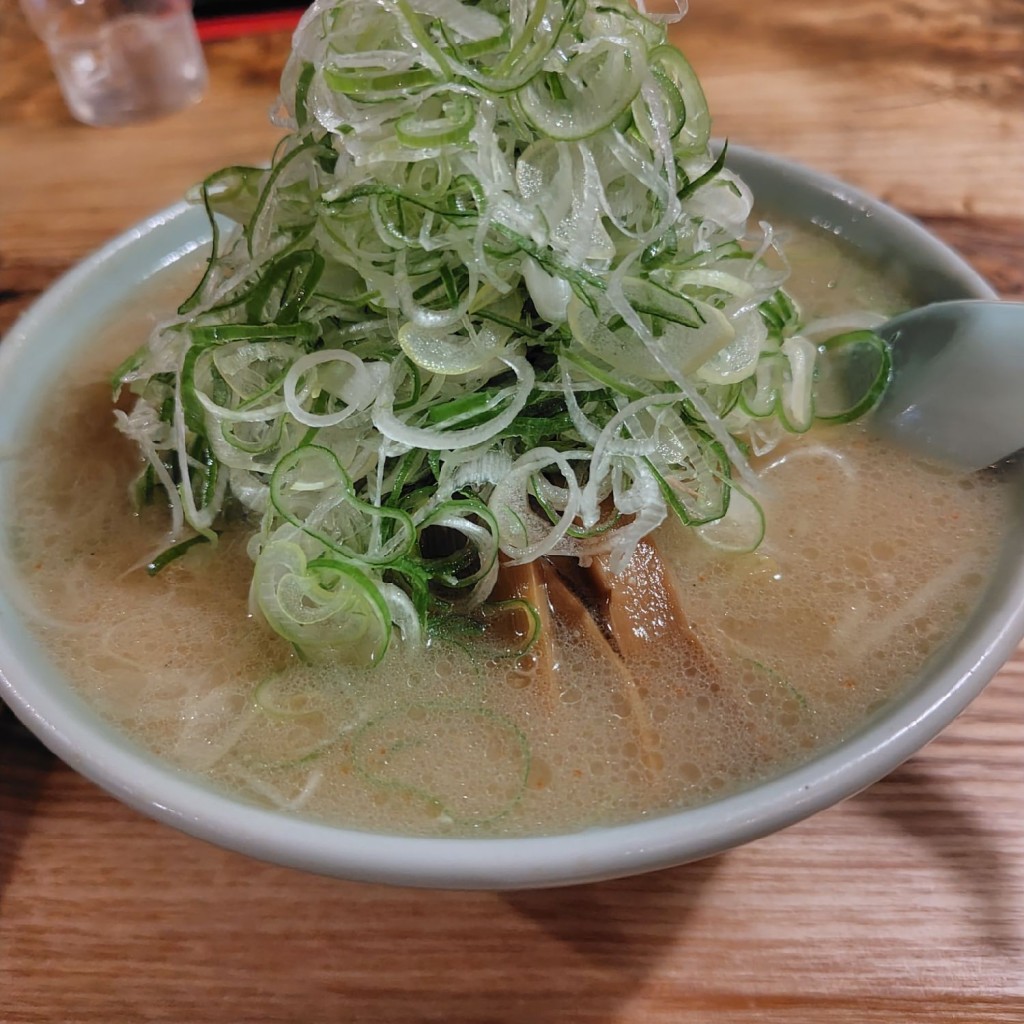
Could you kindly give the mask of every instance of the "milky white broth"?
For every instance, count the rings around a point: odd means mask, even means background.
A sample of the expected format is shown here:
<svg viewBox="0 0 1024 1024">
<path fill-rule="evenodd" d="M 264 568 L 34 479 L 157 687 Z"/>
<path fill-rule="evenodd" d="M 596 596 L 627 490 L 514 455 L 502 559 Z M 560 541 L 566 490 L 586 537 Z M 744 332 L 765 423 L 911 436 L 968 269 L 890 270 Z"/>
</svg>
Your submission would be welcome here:
<svg viewBox="0 0 1024 1024">
<path fill-rule="evenodd" d="M 310 817 L 365 829 L 420 834 L 531 834 L 626 821 L 715 798 L 779 773 L 847 737 L 904 688 L 974 606 L 997 556 L 1011 495 L 992 473 L 962 479 L 882 449 L 857 427 L 817 429 L 759 461 L 768 526 L 764 543 L 753 555 L 722 555 L 676 524 L 662 527 L 657 539 L 693 629 L 708 655 L 703 675 L 678 646 L 651 651 L 632 702 L 616 674 L 561 629 L 559 675 L 553 684 L 531 676 L 528 665 L 490 665 L 449 642 L 409 651 L 396 641 L 377 669 L 302 666 L 289 647 L 248 614 L 247 591 L 251 571 L 243 531 L 228 532 L 216 550 L 203 545 L 153 579 L 136 567 L 166 544 L 167 514 L 161 507 L 134 516 L 126 493 L 141 459 L 113 428 L 106 374 L 186 292 L 195 264 L 170 269 L 101 333 L 73 378 L 57 419 L 41 425 L 22 469 L 11 545 L 39 614 L 37 628 L 57 664 L 92 703 L 145 747 L 249 800 L 292 809 Z M 787 248 L 795 271 L 789 285 L 808 317 L 857 308 L 894 311 L 905 303 L 829 236 L 797 232 Z"/>
</svg>

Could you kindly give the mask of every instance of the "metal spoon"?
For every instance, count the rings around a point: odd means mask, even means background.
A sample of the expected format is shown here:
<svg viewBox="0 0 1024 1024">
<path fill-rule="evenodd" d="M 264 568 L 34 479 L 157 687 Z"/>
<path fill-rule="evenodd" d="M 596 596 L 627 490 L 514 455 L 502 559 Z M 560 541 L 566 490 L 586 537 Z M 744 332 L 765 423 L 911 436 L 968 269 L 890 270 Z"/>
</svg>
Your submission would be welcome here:
<svg viewBox="0 0 1024 1024">
<path fill-rule="evenodd" d="M 969 472 L 992 465 L 1024 448 L 1024 304 L 981 300 L 961 300 L 931 304 L 892 318 L 876 331 L 891 344 L 893 365 L 891 381 L 872 415 L 870 429 L 894 445 Z"/>
</svg>

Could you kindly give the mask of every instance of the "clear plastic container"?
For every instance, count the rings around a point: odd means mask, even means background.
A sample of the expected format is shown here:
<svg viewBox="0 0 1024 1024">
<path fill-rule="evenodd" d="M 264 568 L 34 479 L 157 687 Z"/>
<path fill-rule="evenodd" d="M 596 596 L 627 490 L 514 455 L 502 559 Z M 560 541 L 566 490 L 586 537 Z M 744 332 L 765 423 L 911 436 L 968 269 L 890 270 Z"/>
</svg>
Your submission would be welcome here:
<svg viewBox="0 0 1024 1024">
<path fill-rule="evenodd" d="M 198 101 L 206 88 L 207 71 L 189 0 L 20 0 L 32 27 L 48 48 L 55 73 L 70 112 L 77 120 L 95 126 L 123 124 L 169 114 Z"/>
</svg>

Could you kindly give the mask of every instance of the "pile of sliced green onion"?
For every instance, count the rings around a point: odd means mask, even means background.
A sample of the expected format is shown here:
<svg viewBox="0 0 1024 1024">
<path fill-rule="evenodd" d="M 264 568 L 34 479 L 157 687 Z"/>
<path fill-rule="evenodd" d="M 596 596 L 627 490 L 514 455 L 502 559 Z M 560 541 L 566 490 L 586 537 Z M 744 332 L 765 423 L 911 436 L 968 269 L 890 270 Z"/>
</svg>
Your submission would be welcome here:
<svg viewBox="0 0 1024 1024">
<path fill-rule="evenodd" d="M 487 601 L 500 562 L 605 551 L 621 570 L 639 540 L 672 515 L 691 526 L 727 521 L 734 472 L 746 473 L 745 454 L 809 427 L 819 411 L 836 421 L 869 407 L 888 377 L 886 348 L 868 329 L 823 343 L 802 332 L 800 313 L 781 287 L 785 273 L 763 259 L 775 243 L 767 225 L 756 243 L 744 239 L 752 196 L 709 145 L 710 118 L 701 88 L 685 57 L 666 43 L 666 28 L 623 2 L 572 0 L 320 0 L 303 16 L 282 85 L 288 133 L 268 168 L 230 167 L 211 175 L 197 191 L 213 227 L 213 254 L 197 290 L 114 377 L 137 397 L 119 427 L 138 442 L 149 464 L 137 486 L 144 501 L 162 489 L 171 505 L 176 545 L 153 561 L 154 572 L 239 510 L 260 524 L 249 545 L 255 564 L 251 598 L 271 626 L 304 653 L 373 663 L 382 656 L 396 625 L 408 642 Z M 858 369 L 858 394 L 815 384 L 831 354 Z M 749 497 L 730 541 L 751 517 Z"/>
</svg>

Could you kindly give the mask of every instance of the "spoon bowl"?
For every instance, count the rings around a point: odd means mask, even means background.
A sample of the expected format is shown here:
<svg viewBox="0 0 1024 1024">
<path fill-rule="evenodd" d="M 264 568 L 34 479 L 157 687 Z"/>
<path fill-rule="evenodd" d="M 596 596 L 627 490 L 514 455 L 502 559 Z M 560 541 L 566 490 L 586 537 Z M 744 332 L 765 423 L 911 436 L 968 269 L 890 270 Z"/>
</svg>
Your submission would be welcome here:
<svg viewBox="0 0 1024 1024">
<path fill-rule="evenodd" d="M 1024 304 L 981 300 L 958 300 L 925 305 L 889 320 L 876 331 L 891 345 L 892 378 L 871 418 L 872 432 L 904 450 L 970 472 L 998 463 L 1024 447 Z"/>
</svg>

